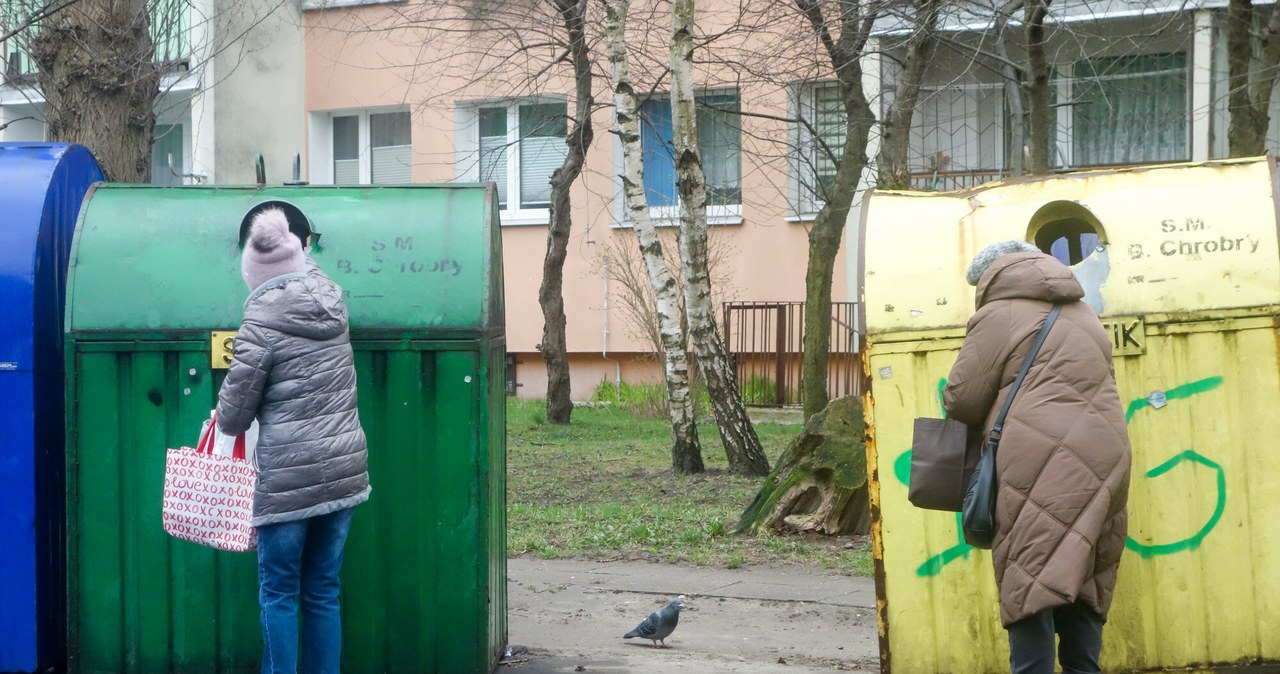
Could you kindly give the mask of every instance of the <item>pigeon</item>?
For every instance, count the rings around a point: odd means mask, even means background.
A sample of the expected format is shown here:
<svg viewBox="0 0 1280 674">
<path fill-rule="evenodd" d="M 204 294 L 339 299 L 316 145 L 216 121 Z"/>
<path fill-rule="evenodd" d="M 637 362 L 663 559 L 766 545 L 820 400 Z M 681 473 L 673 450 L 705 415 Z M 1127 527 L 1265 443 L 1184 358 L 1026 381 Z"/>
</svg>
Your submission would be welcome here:
<svg viewBox="0 0 1280 674">
<path fill-rule="evenodd" d="M 653 643 L 653 648 L 668 648 L 664 639 L 672 634 L 678 623 L 680 610 L 685 607 L 683 594 L 661 609 L 652 613 L 634 629 L 624 635 L 624 639 L 639 637 L 650 639 Z"/>
</svg>

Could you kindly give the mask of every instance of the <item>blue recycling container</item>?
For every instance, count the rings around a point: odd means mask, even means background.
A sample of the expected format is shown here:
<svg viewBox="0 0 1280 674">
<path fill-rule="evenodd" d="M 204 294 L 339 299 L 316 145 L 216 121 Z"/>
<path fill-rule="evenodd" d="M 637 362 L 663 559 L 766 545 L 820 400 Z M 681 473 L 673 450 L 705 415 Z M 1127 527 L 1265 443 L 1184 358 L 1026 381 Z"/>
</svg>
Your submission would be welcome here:
<svg viewBox="0 0 1280 674">
<path fill-rule="evenodd" d="M 91 185 L 104 177 L 92 154 L 81 145 L 50 143 L 0 143 L 0 543 L 0 672 L 32 672 L 62 665 L 65 657 L 64 434 L 64 401 L 63 320 L 68 253 L 81 204 Z"/>
</svg>

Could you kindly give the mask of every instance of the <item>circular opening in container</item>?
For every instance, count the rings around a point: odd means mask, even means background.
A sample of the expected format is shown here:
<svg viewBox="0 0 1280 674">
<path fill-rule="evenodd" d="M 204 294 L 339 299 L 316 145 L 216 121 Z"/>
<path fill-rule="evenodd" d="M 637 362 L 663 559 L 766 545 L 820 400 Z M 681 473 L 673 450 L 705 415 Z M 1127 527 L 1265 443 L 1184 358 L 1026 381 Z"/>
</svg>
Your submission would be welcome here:
<svg viewBox="0 0 1280 674">
<path fill-rule="evenodd" d="M 1027 240 L 1032 242 L 1042 251 L 1056 258 L 1068 266 L 1077 265 L 1107 243 L 1105 231 L 1096 217 L 1085 207 L 1075 202 L 1057 201 L 1042 206 L 1031 219 L 1027 233 Z"/>
<path fill-rule="evenodd" d="M 289 229 L 300 241 L 304 249 L 308 244 L 308 238 L 318 239 L 320 235 L 314 231 L 309 220 L 299 208 L 287 202 L 276 200 L 272 200 L 255 205 L 243 218 L 239 231 L 239 246 L 243 248 L 248 238 L 252 221 L 257 214 L 270 208 L 278 208 L 283 211 L 289 224 Z"/>
</svg>

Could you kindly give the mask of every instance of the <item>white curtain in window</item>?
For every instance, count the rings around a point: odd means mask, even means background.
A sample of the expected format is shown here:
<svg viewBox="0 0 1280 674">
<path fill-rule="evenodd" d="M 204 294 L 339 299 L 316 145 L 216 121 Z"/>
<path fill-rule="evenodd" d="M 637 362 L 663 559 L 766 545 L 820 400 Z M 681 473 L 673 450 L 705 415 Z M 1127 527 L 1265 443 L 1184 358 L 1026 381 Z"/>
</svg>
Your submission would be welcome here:
<svg viewBox="0 0 1280 674">
<path fill-rule="evenodd" d="M 412 182 L 412 145 L 396 145 L 395 146 L 375 147 L 371 148 L 371 182 L 375 184 L 403 184 Z"/>
<path fill-rule="evenodd" d="M 1188 121 L 1186 91 L 1186 56 L 1182 52 L 1110 58 L 1076 64 L 1072 112 L 1073 163 L 1079 166 L 1179 161 L 1188 159 Z"/>
<path fill-rule="evenodd" d="M 564 137 L 548 136 L 523 137 L 520 141 L 520 182 L 521 208 L 549 208 L 551 188 L 549 180 L 552 173 L 561 166 L 567 154 L 567 148 Z"/>
<path fill-rule="evenodd" d="M 699 106 L 697 111 L 698 141 L 708 193 L 708 205 L 741 205 L 741 136 L 738 112 L 740 108 L 738 94 L 708 94 L 700 101 L 707 107 Z"/>
<path fill-rule="evenodd" d="M 507 140 L 505 136 L 492 136 L 480 138 L 479 180 L 483 182 L 496 181 L 497 190 L 500 207 L 505 208 L 508 202 L 507 151 Z"/>
<path fill-rule="evenodd" d="M 339 185 L 350 185 L 359 184 L 360 180 L 360 163 L 358 159 L 351 159 L 347 160 L 334 160 L 334 184 Z"/>
</svg>

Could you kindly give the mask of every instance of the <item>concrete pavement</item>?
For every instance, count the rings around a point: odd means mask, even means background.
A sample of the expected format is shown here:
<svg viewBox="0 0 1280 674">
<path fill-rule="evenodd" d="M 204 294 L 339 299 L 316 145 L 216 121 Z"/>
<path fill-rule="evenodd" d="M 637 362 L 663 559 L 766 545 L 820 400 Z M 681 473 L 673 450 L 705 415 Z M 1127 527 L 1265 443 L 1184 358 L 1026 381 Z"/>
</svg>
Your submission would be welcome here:
<svg viewBox="0 0 1280 674">
<path fill-rule="evenodd" d="M 839 671 L 878 671 L 874 586 L 871 579 L 843 576 L 811 567 L 761 567 L 725 570 L 646 562 L 595 562 L 520 558 L 509 560 L 509 630 L 512 658 L 498 670 L 535 674 L 569 672 L 652 673 L 678 670 L 682 674 L 791 674 Z M 689 608 L 682 613 L 680 625 L 667 642 L 669 649 L 653 649 L 646 640 L 623 640 L 620 636 L 668 600 L 685 594 Z"/>
</svg>

